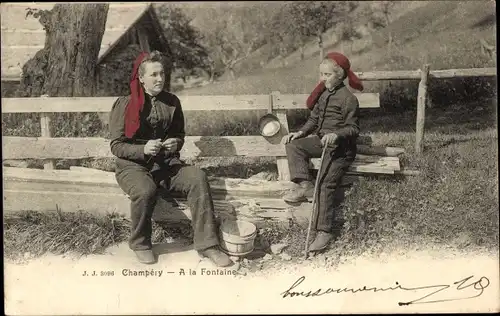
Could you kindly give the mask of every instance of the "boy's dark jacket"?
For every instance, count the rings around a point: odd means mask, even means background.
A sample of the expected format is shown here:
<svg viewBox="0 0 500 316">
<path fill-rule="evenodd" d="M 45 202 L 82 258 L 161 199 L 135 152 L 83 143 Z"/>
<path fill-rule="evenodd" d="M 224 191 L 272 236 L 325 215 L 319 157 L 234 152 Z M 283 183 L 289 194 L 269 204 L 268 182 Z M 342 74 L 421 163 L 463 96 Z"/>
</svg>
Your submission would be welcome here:
<svg viewBox="0 0 500 316">
<path fill-rule="evenodd" d="M 342 83 L 332 92 L 325 90 L 321 95 L 310 114 L 309 118 L 300 130 L 304 132 L 306 136 L 312 134 L 316 134 L 320 137 L 332 132 L 338 135 L 338 144 L 347 149 L 356 150 L 356 140 L 360 133 L 359 122 L 359 102 L 355 95 Z"/>
</svg>

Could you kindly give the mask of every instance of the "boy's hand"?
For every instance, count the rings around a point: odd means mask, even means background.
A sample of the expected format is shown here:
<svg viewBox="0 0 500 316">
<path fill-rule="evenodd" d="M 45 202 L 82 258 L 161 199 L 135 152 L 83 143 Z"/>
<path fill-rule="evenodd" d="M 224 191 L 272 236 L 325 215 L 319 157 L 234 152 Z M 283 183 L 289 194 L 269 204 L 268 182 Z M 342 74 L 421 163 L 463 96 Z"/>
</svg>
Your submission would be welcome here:
<svg viewBox="0 0 500 316">
<path fill-rule="evenodd" d="M 179 146 L 179 139 L 175 138 L 170 138 L 164 141 L 162 145 L 167 151 L 171 152 L 175 152 L 178 150 Z"/>
<path fill-rule="evenodd" d="M 302 131 L 298 131 L 298 132 L 288 134 L 283 137 L 281 142 L 282 144 L 286 144 L 295 139 L 296 139 L 300 138 L 304 136 L 304 133 Z"/>
<path fill-rule="evenodd" d="M 157 155 L 160 150 L 162 145 L 161 140 L 162 139 L 156 139 L 154 140 L 149 140 L 145 145 L 144 150 L 144 154 L 153 156 Z"/>
<path fill-rule="evenodd" d="M 337 134 L 333 133 L 328 133 L 330 134 L 326 134 L 322 137 L 321 142 L 322 146 L 333 146 L 338 138 Z"/>
</svg>

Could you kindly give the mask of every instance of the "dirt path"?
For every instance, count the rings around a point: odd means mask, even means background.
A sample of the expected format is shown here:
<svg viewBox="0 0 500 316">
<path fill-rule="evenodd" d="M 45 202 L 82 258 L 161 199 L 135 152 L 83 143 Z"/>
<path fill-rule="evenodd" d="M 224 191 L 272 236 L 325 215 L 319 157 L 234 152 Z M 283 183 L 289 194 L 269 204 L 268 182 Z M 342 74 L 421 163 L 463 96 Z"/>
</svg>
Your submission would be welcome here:
<svg viewBox="0 0 500 316">
<path fill-rule="evenodd" d="M 363 257 L 353 258 L 335 268 L 325 268 L 322 257 L 298 263 L 284 263 L 273 262 L 272 266 L 248 275 L 207 275 L 206 271 L 213 271 L 214 267 L 205 259 L 201 259 L 191 248 L 173 244 L 168 245 L 164 248 L 157 264 L 146 266 L 137 263 L 126 244 L 110 248 L 107 254 L 76 258 L 49 255 L 22 264 L 5 261 L 5 298 L 6 314 L 138 314 L 277 313 L 347 313 L 396 312 L 400 313 L 429 312 L 488 312 L 499 311 L 499 269 L 498 254 L 477 253 L 466 256 L 441 250 L 388 254 L 374 258 Z M 321 287 L 323 293 L 328 288 L 338 289 L 372 287 L 384 288 L 396 287 L 398 281 L 401 287 L 410 288 L 435 285 L 452 285 L 446 289 L 427 298 L 427 300 L 462 299 L 445 302 L 398 306 L 398 302 L 414 301 L 442 287 L 437 287 L 417 290 L 363 291 L 356 293 L 331 293 L 316 297 L 282 297 L 284 292 L 314 292 Z M 460 290 L 453 283 L 473 275 L 463 286 L 478 282 L 474 285 Z M 136 271 L 148 271 L 154 274 L 147 276 L 125 276 Z M 305 277 L 302 283 L 290 289 L 301 276 Z M 84 271 L 91 275 L 95 271 L 98 276 L 83 276 Z M 102 272 L 115 275 L 101 276 Z M 481 294 L 469 300 L 464 298 Z M 180 274 L 183 268 L 185 275 Z"/>
</svg>

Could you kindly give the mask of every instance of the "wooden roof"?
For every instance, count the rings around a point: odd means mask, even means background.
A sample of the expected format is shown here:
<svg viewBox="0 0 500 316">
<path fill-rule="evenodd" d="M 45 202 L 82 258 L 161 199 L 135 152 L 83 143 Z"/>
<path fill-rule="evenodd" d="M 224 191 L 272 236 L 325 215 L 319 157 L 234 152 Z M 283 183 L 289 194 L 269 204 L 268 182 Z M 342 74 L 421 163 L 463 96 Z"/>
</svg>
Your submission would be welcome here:
<svg viewBox="0 0 500 316">
<path fill-rule="evenodd" d="M 45 32 L 42 26 L 37 19 L 30 17 L 26 18 L 26 8 L 51 9 L 55 3 L 11 3 L 7 4 L 1 4 L 1 74 L 2 80 L 19 80 L 22 72 L 22 66 L 40 50 L 44 47 L 45 37 Z M 109 3 L 109 9 L 108 16 L 99 54 L 99 62 L 113 48 L 115 43 L 151 8 L 151 3 Z M 163 37 L 162 33 L 159 37 Z"/>
</svg>

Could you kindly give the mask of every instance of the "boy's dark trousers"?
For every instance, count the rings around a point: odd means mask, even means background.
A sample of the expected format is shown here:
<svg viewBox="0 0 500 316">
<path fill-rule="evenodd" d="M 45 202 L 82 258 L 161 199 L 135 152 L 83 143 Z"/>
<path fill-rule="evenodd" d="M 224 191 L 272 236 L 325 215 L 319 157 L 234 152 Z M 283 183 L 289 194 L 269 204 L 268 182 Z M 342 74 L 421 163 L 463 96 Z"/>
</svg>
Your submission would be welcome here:
<svg viewBox="0 0 500 316">
<path fill-rule="evenodd" d="M 157 191 L 160 181 L 165 180 L 165 187 L 172 191 L 182 192 L 187 195 L 187 203 L 191 211 L 194 236 L 193 242 L 195 250 L 202 250 L 219 244 L 216 227 L 213 202 L 206 174 L 199 168 L 192 166 L 181 164 L 167 166 L 153 175 L 150 171 L 150 167 L 120 159 L 120 163 L 117 167 L 116 178 L 119 185 L 131 198 L 131 235 L 129 241 L 129 247 L 133 250 L 144 250 L 152 248 L 152 223 L 151 219 L 158 196 Z"/>
<path fill-rule="evenodd" d="M 317 200 L 316 200 L 318 212 L 317 220 L 312 223 L 316 229 L 328 232 L 332 232 L 334 227 L 335 215 L 335 211 L 341 198 L 341 192 L 340 187 L 343 177 L 354 160 L 356 153 L 355 145 L 348 148 L 343 144 L 338 144 L 327 148 L 322 165 L 322 170 L 318 170 L 319 183 Z M 286 150 L 290 173 L 291 177 L 291 181 L 296 182 L 303 180 L 313 181 L 309 169 L 311 158 L 320 158 L 323 149 L 319 135 L 312 135 L 314 136 L 296 139 L 290 142 L 286 146 Z"/>
</svg>

